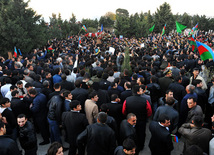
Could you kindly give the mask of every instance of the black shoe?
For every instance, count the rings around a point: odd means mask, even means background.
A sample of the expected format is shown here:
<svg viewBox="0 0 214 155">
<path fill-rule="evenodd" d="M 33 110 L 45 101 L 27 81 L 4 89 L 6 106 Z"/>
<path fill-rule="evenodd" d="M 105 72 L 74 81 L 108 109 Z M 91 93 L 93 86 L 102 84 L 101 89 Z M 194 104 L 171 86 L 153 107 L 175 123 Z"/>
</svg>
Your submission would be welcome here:
<svg viewBox="0 0 214 155">
<path fill-rule="evenodd" d="M 38 144 L 40 145 L 45 145 L 50 143 L 50 141 L 44 141 L 40 143 Z"/>
<path fill-rule="evenodd" d="M 63 147 L 63 152 L 65 152 L 70 149 L 68 148 Z"/>
</svg>

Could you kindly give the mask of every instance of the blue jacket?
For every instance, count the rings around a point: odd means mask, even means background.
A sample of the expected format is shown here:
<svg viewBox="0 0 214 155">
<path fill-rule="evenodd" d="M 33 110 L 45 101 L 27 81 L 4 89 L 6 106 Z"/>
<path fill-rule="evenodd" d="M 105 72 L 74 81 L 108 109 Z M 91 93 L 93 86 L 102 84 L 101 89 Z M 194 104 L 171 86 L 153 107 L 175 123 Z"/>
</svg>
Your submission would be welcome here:
<svg viewBox="0 0 214 155">
<path fill-rule="evenodd" d="M 58 83 L 60 83 L 62 80 L 60 75 L 56 74 L 53 76 L 53 84 Z"/>
<path fill-rule="evenodd" d="M 33 105 L 30 110 L 32 111 L 34 115 L 39 117 L 44 116 L 48 115 L 47 114 L 47 100 L 45 95 L 41 93 L 38 93 L 34 99 L 33 100 Z"/>
</svg>

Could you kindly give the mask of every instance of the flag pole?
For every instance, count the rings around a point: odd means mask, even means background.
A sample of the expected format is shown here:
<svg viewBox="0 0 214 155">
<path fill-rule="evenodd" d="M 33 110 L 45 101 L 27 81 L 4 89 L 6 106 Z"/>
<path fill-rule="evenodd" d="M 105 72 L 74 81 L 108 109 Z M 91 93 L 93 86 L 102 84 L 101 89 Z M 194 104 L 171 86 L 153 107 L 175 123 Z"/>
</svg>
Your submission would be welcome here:
<svg viewBox="0 0 214 155">
<path fill-rule="evenodd" d="M 82 28 L 81 28 L 78 34 L 78 37 L 80 32 L 81 32 Z"/>
</svg>

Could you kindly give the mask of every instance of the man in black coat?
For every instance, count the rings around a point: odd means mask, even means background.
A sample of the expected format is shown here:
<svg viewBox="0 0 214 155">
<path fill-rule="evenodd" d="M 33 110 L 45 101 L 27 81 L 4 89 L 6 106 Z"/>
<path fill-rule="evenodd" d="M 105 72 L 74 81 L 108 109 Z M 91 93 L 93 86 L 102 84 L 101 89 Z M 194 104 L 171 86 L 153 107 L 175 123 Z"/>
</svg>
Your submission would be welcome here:
<svg viewBox="0 0 214 155">
<path fill-rule="evenodd" d="M 11 94 L 12 94 L 11 107 L 13 113 L 14 113 L 16 119 L 18 115 L 21 114 L 28 114 L 29 108 L 27 108 L 27 105 L 22 101 L 24 100 L 20 100 L 19 96 L 19 92 L 17 90 L 13 90 Z"/>
<path fill-rule="evenodd" d="M 172 77 L 172 71 L 169 69 L 168 69 L 164 72 L 165 76 L 161 78 L 159 78 L 159 83 L 161 90 L 161 96 L 163 97 L 164 96 L 166 91 L 168 88 L 171 82 L 172 83 L 173 82 Z"/>
<path fill-rule="evenodd" d="M 17 145 L 15 141 L 8 136 L 4 134 L 6 134 L 6 129 L 5 125 L 2 121 L 1 119 L 0 121 L 0 145 L 1 143 L 0 148 L 0 154 L 3 155 L 20 155 L 20 153 Z"/>
<path fill-rule="evenodd" d="M 130 138 L 134 140 L 136 143 L 136 131 L 134 127 L 136 124 L 137 118 L 135 114 L 131 113 L 130 113 L 127 115 L 127 119 L 123 120 L 120 125 L 120 143 L 121 145 L 126 138 Z"/>
<path fill-rule="evenodd" d="M 17 118 L 17 122 L 19 126 L 19 139 L 21 147 L 25 150 L 25 155 L 37 155 L 37 139 L 33 124 L 29 121 L 27 119 L 25 115 L 23 114 L 19 114 Z"/>
<path fill-rule="evenodd" d="M 85 130 L 86 126 L 88 125 L 88 121 L 86 118 L 85 114 L 80 113 L 81 108 L 82 109 L 79 101 L 75 100 L 71 102 L 70 103 L 70 107 L 72 110 L 68 112 L 64 112 L 62 115 L 62 120 L 64 128 L 65 127 L 69 142 L 70 145 L 69 150 L 69 155 L 76 155 L 76 153 L 77 147 L 78 149 L 78 154 L 80 155 L 84 155 L 85 151 L 85 149 L 84 148 L 78 148 L 76 142 L 77 138 L 77 137 L 81 132 Z"/>
<path fill-rule="evenodd" d="M 125 91 L 122 92 L 120 97 L 121 101 L 121 103 L 123 103 L 127 97 L 132 96 L 131 84 L 132 83 L 128 81 L 124 83 L 124 85 Z"/>
<path fill-rule="evenodd" d="M 87 126 L 87 127 L 77 138 L 77 142 L 78 146 L 82 146 L 83 144 L 87 144 L 87 154 L 90 155 L 112 155 L 116 146 L 116 139 L 114 133 L 114 131 L 107 125 L 105 123 L 107 119 L 107 114 L 103 112 L 101 112 L 98 114 L 97 123 Z"/>
<path fill-rule="evenodd" d="M 124 146 L 119 146 L 115 149 L 114 154 L 115 155 L 134 155 L 135 153 L 136 146 L 134 140 L 133 140 L 129 138 L 128 138 L 124 140 L 123 145 Z"/>
<path fill-rule="evenodd" d="M 80 80 L 76 80 L 75 83 L 76 88 L 72 91 L 71 92 L 72 96 L 73 94 L 73 100 L 77 100 L 81 102 L 80 103 L 82 107 L 81 113 L 82 112 L 84 112 L 84 106 L 85 102 L 88 97 L 88 91 L 86 89 L 82 88 L 82 81 Z"/>
<path fill-rule="evenodd" d="M 70 82 L 65 79 L 67 78 L 66 74 L 62 74 L 61 77 L 62 81 L 60 82 L 61 86 L 61 89 L 65 89 L 71 91 L 75 89 L 74 83 Z"/>
<path fill-rule="evenodd" d="M 171 136 L 170 135 L 169 129 L 170 121 L 169 117 L 163 114 L 163 115 L 160 116 L 158 122 L 152 121 L 150 124 L 149 129 L 151 133 L 151 138 L 149 143 L 149 147 L 151 151 L 152 155 L 170 155 L 170 153 L 173 149 L 173 145 Z"/>
</svg>

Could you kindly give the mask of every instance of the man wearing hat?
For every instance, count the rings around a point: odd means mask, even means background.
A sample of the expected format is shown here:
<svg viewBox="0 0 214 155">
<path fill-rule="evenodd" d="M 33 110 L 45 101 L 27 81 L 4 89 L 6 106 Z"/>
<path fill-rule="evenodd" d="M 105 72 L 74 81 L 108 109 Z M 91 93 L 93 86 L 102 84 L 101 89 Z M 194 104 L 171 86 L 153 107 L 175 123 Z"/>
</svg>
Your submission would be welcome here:
<svg viewBox="0 0 214 155">
<path fill-rule="evenodd" d="M 173 81 L 171 77 L 172 77 L 172 71 L 170 69 L 166 69 L 168 70 L 164 71 L 165 76 L 159 79 L 159 82 L 161 90 L 161 96 L 164 96 L 166 91 L 167 90 L 169 86 Z"/>
</svg>

